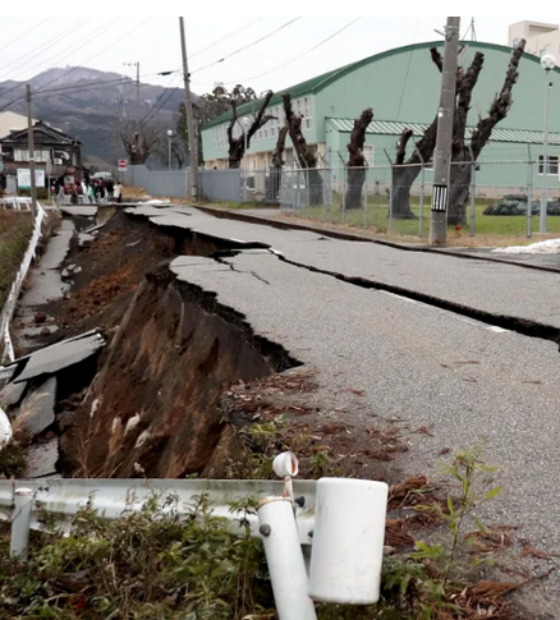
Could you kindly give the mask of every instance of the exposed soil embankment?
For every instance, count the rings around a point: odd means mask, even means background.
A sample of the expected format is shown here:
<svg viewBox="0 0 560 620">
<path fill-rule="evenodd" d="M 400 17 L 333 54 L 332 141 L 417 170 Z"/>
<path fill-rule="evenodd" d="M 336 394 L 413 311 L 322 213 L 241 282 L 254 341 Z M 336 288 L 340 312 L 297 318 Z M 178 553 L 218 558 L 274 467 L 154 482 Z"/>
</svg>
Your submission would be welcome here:
<svg viewBox="0 0 560 620">
<path fill-rule="evenodd" d="M 169 233 L 161 233 L 147 223 L 136 222 L 132 231 L 127 217 L 121 212 L 93 246 L 73 257 L 83 266 L 73 294 L 49 308 L 56 314 L 63 314 L 66 334 L 100 325 L 112 339 L 101 357 L 97 375 L 75 415 L 74 422 L 62 439 L 64 474 L 103 477 L 132 477 L 138 475 L 153 477 L 179 477 L 196 473 L 201 474 L 209 467 L 216 471 L 217 462 L 212 457 L 225 429 L 219 404 L 223 392 L 240 381 L 249 382 L 297 364 L 282 347 L 255 336 L 241 315 L 216 303 L 215 298 L 196 287 L 177 283 L 166 264 L 173 255 L 190 253 L 208 256 L 223 249 L 198 238 L 192 242 Z M 234 436 L 230 432 L 222 444 Z"/>
</svg>

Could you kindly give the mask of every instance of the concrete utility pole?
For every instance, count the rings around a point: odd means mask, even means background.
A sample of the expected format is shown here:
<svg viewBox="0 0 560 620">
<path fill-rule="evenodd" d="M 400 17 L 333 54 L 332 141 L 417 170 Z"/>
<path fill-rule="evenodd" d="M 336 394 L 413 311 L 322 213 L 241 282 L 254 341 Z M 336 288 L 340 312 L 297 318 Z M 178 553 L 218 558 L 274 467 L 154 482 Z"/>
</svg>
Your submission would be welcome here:
<svg viewBox="0 0 560 620">
<path fill-rule="evenodd" d="M 32 206 L 33 216 L 35 217 L 37 213 L 37 196 L 35 170 L 36 170 L 35 163 L 34 137 L 33 130 L 32 105 L 31 88 L 30 84 L 27 84 L 26 89 L 28 120 L 28 144 L 29 158 L 30 180 L 30 186 Z M 50 193 L 50 186 L 49 188 L 48 187 Z"/>
<path fill-rule="evenodd" d="M 447 211 L 449 199 L 449 184 L 455 101 L 456 77 L 460 21 L 460 17 L 448 17 L 445 29 L 445 41 L 440 102 L 438 111 L 437 137 L 434 163 L 432 205 L 429 244 L 434 245 L 444 245 L 446 241 L 447 225 Z"/>
<path fill-rule="evenodd" d="M 133 63 L 122 63 L 126 66 L 136 66 L 136 89 L 137 93 L 136 102 L 136 114 L 137 132 L 140 128 L 140 62 L 135 62 Z"/>
<path fill-rule="evenodd" d="M 194 124 L 191 94 L 190 87 L 190 75 L 188 69 L 186 42 L 183 17 L 179 17 L 182 54 L 183 71 L 185 94 L 185 102 L 190 158 L 190 174 L 191 196 L 192 201 L 196 203 L 198 200 L 198 142 Z"/>
</svg>

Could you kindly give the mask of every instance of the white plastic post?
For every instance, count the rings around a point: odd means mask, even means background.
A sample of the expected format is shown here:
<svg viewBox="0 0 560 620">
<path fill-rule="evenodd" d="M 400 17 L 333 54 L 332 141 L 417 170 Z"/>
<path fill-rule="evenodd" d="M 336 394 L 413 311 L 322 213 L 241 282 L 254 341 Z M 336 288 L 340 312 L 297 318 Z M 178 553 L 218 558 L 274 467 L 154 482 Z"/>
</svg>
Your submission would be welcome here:
<svg viewBox="0 0 560 620">
<path fill-rule="evenodd" d="M 356 605 L 375 604 L 379 599 L 388 493 L 388 487 L 385 483 L 363 480 L 324 478 L 317 482 L 316 511 L 311 560 L 309 596 L 316 601 Z"/>
<path fill-rule="evenodd" d="M 259 524 L 262 537 L 279 620 L 317 620 L 314 605 L 308 593 L 308 579 L 299 539 L 297 526 L 294 515 L 293 506 L 289 499 L 280 497 L 274 497 L 263 500 L 258 509 Z"/>
<path fill-rule="evenodd" d="M 31 521 L 33 498 L 33 491 L 28 488 L 17 488 L 14 494 L 14 509 L 12 518 L 10 556 L 21 559 L 26 559 Z"/>
</svg>

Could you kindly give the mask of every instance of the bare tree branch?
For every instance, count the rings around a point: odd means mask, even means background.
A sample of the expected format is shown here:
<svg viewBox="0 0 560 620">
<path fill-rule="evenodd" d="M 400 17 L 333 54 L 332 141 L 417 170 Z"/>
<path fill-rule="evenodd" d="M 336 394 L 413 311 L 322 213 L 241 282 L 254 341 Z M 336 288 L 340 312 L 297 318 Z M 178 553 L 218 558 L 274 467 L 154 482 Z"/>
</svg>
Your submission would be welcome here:
<svg viewBox="0 0 560 620">
<path fill-rule="evenodd" d="M 233 138 L 233 127 L 238 120 L 236 102 L 232 99 L 232 112 L 233 116 L 227 129 L 227 133 L 229 145 L 229 168 L 239 168 L 241 161 L 245 154 L 245 147 L 249 148 L 251 140 L 255 133 L 261 128 L 270 120 L 277 117 L 270 115 L 265 115 L 264 112 L 274 94 L 270 89 L 266 95 L 257 114 L 252 123 L 245 137 L 245 130 L 243 127 L 241 134 L 238 138 Z"/>
<path fill-rule="evenodd" d="M 500 92 L 495 98 L 490 109 L 489 116 L 484 119 L 480 119 L 473 133 L 471 141 L 471 147 L 475 161 L 490 138 L 494 128 L 499 122 L 505 118 L 512 104 L 512 90 L 519 77 L 518 67 L 526 45 L 526 41 L 523 38 L 516 49 L 514 50 L 509 63 L 504 83 Z"/>
<path fill-rule="evenodd" d="M 458 80 L 457 87 L 457 105 L 455 110 L 454 127 L 454 141 L 455 145 L 463 147 L 468 114 L 472 97 L 473 90 L 476 85 L 480 73 L 483 67 L 484 59 L 484 55 L 477 51 L 468 70 L 463 74 L 462 79 Z"/>
<path fill-rule="evenodd" d="M 373 118 L 373 112 L 371 108 L 366 108 L 362 113 L 359 119 L 355 119 L 353 129 L 350 137 L 350 141 L 347 147 L 349 151 L 348 167 L 368 166 L 363 154 L 363 150 L 367 129 Z"/>
<path fill-rule="evenodd" d="M 274 169 L 281 170 L 285 163 L 283 159 L 283 155 L 285 148 L 285 143 L 287 135 L 289 131 L 289 128 L 286 122 L 282 128 L 279 133 L 279 134 L 275 149 L 272 155 L 272 165 Z"/>
<path fill-rule="evenodd" d="M 397 153 L 395 163 L 397 165 L 403 165 L 405 161 L 406 149 L 408 142 L 413 135 L 413 131 L 407 128 L 402 132 L 397 144 Z"/>
</svg>

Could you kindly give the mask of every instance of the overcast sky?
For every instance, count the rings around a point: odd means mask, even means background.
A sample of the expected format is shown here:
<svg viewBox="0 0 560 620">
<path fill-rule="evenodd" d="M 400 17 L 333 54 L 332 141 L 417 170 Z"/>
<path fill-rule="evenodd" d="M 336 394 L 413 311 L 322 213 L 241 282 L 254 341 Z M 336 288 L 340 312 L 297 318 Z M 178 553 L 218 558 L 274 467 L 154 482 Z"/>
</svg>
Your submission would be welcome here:
<svg viewBox="0 0 560 620">
<path fill-rule="evenodd" d="M 441 38 L 433 31 L 445 24 L 445 17 L 292 17 L 285 15 L 258 18 L 242 3 L 234 16 L 221 15 L 220 2 L 205 14 L 186 17 L 187 40 L 193 91 L 200 94 L 210 90 L 215 82 L 223 82 L 229 86 L 239 83 L 252 87 L 259 93 L 269 88 L 278 90 L 351 62 L 395 47 Z M 139 61 L 142 81 L 175 86 L 183 85 L 181 75 L 158 77 L 157 72 L 177 70 L 181 63 L 178 17 L 115 17 L 101 11 L 104 17 L 3 17 L 0 29 L 0 81 L 11 79 L 25 80 L 51 67 L 83 66 L 135 76 L 135 69 L 122 64 Z M 506 18 L 492 17 L 475 17 L 476 36 L 479 41 L 508 44 L 508 24 L 527 19 L 556 23 L 554 10 L 548 14 L 512 15 Z M 461 17 L 461 33 L 467 32 L 472 17 Z M 263 37 L 267 38 L 245 50 L 233 53 Z"/>
</svg>

